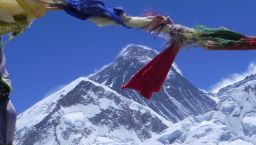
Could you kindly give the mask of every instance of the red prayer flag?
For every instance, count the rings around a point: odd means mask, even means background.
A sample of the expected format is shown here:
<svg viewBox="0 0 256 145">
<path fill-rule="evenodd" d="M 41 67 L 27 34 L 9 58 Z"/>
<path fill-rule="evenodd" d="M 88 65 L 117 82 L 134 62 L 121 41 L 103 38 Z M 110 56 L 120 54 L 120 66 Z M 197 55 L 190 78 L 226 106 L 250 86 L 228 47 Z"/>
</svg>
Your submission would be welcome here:
<svg viewBox="0 0 256 145">
<path fill-rule="evenodd" d="M 121 86 L 122 89 L 128 88 L 133 89 L 137 91 L 143 96 L 148 99 L 150 99 L 152 95 L 153 92 L 159 92 L 163 83 L 165 80 L 174 60 L 176 56 L 180 49 L 179 45 L 175 43 L 174 43 L 169 46 L 163 51 L 154 58 L 138 72 L 126 83 Z"/>
</svg>

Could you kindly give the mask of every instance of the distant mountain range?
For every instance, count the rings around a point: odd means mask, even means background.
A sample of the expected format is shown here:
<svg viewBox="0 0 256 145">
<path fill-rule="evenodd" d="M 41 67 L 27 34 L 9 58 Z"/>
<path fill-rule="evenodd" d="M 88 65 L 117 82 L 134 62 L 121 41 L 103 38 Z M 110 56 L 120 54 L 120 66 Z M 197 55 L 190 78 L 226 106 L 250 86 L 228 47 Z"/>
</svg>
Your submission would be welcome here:
<svg viewBox="0 0 256 145">
<path fill-rule="evenodd" d="M 87 77 L 82 77 L 72 82 L 60 90 L 42 100 L 22 113 L 18 116 L 17 127 L 15 144 L 20 145 L 115 145 L 135 145 L 150 141 L 160 144 L 164 144 L 172 141 L 165 139 L 165 133 L 178 124 L 182 123 L 185 118 L 193 118 L 191 121 L 197 117 L 191 117 L 210 113 L 219 108 L 214 100 L 194 86 L 181 75 L 173 67 L 168 76 L 163 86 L 161 92 L 154 95 L 152 100 L 147 100 L 132 90 L 121 90 L 120 85 L 125 82 L 137 71 L 158 53 L 153 49 L 138 45 L 127 45 L 120 53 L 111 64 L 105 66 L 98 72 Z M 183 129 L 177 132 L 183 133 Z M 173 142 L 178 141 L 175 137 Z M 226 90 L 221 92 L 225 94 Z"/>
</svg>

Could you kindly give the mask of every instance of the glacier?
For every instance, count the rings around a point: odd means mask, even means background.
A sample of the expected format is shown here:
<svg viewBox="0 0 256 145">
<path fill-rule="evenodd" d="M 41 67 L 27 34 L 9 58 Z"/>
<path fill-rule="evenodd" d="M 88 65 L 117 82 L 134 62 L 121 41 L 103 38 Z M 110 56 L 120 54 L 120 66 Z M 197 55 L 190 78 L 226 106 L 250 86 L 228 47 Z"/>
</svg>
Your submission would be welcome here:
<svg viewBox="0 0 256 145">
<path fill-rule="evenodd" d="M 217 145 L 256 145 L 256 75 L 253 74 L 236 83 L 220 89 L 218 93 L 211 97 L 217 97 L 218 99 L 217 106 L 216 110 L 207 113 L 203 115 L 189 117 L 175 124 L 171 125 L 171 127 L 167 129 L 160 134 L 142 143 L 141 145 L 146 145 L 150 144 L 155 145 Z"/>
</svg>

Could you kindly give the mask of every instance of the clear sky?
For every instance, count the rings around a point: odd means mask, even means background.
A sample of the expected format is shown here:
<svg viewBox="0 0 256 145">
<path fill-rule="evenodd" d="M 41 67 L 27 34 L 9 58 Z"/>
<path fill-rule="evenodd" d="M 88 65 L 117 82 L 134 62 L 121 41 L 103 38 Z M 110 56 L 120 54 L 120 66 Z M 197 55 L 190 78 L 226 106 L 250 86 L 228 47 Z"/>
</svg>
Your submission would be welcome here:
<svg viewBox="0 0 256 145">
<path fill-rule="evenodd" d="M 123 47 L 130 43 L 145 45 L 156 49 L 159 51 L 163 50 L 164 41 L 140 30 L 134 29 L 128 29 L 121 27 L 108 27 L 100 28 L 89 22 L 85 21 L 81 21 L 70 16 L 61 11 L 57 12 L 49 12 L 43 17 L 35 21 L 27 31 L 6 46 L 5 51 L 7 59 L 8 68 L 14 87 L 12 95 L 12 99 L 19 113 L 23 111 L 52 92 L 81 76 L 85 76 L 91 73 L 112 61 Z M 250 35 L 256 35 L 256 12 L 255 8 L 256 0 L 237 0 L 233 1 L 229 0 L 226 1 L 220 0 L 209 1 L 201 0 L 194 1 L 182 0 L 104 0 L 108 6 L 122 6 L 128 14 L 142 16 L 145 11 L 149 10 L 157 12 L 164 15 L 168 15 L 177 23 L 188 26 L 203 25 L 211 27 L 217 27 L 224 26 L 238 32 Z M 222 79 L 234 73 L 240 73 L 245 71 L 250 63 L 255 61 L 256 51 L 250 51 L 246 52 L 240 51 L 235 52 L 227 51 L 205 51 L 200 48 L 194 48 L 192 49 L 184 49 L 178 56 L 176 62 L 185 77 L 199 88 L 208 89 Z"/>
</svg>

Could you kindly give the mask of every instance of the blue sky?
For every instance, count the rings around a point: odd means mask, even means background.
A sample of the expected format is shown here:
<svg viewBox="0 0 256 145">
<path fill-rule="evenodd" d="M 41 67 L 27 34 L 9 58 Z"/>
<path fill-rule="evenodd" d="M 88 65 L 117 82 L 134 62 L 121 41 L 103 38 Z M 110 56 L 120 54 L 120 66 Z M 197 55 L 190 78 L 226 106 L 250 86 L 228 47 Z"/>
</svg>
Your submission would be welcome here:
<svg viewBox="0 0 256 145">
<path fill-rule="evenodd" d="M 156 49 L 159 51 L 163 50 L 164 41 L 140 30 L 134 29 L 128 29 L 121 27 L 108 27 L 100 28 L 89 22 L 79 20 L 69 16 L 61 11 L 56 12 L 49 12 L 43 17 L 35 21 L 27 31 L 6 46 L 5 51 L 7 59 L 8 68 L 13 84 L 14 89 L 11 97 L 19 113 L 23 111 L 52 92 L 81 76 L 85 76 L 91 73 L 112 61 L 124 46 L 130 43 L 145 45 Z M 238 32 L 250 35 L 256 35 L 255 7 L 256 1 L 252 0 L 242 1 L 244 0 L 229 1 L 217 0 L 211 1 L 199 0 L 195 1 L 179 0 L 175 0 L 169 1 L 165 0 L 132 0 L 128 1 L 120 0 L 104 0 L 108 6 L 121 6 L 131 15 L 135 15 L 142 16 L 145 10 L 152 10 L 164 15 L 168 15 L 177 23 L 188 26 L 203 25 L 211 27 L 217 27 L 224 26 Z M 185 77 L 199 88 L 209 89 L 215 84 L 224 78 L 236 73 L 242 73 L 246 71 L 250 63 L 255 61 L 256 51 L 239 51 L 235 52 L 227 51 L 206 51 L 199 48 L 185 49 L 178 55 L 176 62 Z"/>
</svg>

